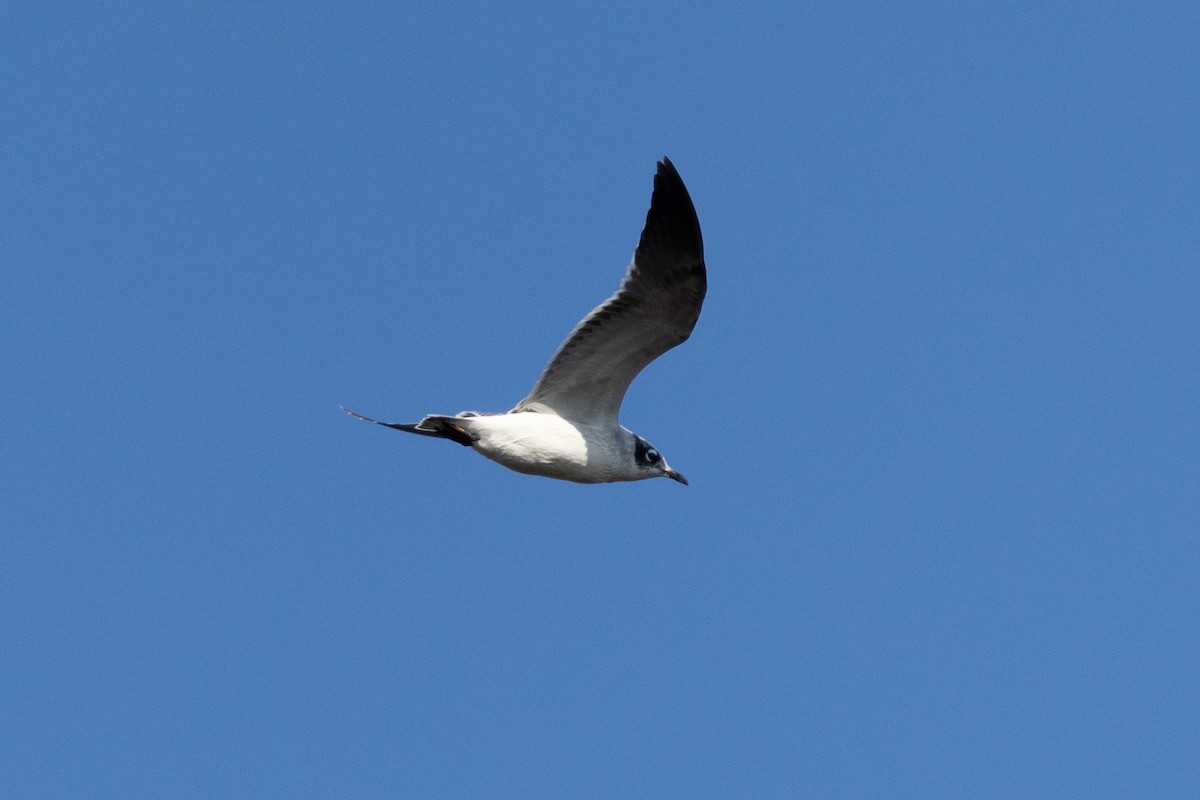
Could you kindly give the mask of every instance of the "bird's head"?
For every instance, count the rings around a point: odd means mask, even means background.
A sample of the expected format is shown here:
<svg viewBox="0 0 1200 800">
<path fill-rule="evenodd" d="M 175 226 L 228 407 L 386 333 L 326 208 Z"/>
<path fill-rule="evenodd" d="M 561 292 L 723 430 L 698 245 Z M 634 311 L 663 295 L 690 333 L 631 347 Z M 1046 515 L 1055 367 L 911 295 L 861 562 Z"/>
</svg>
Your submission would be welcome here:
<svg viewBox="0 0 1200 800">
<path fill-rule="evenodd" d="M 634 459 L 642 478 L 667 477 L 688 486 L 688 480 L 680 473 L 672 469 L 660 452 L 641 437 L 634 435 Z"/>
</svg>

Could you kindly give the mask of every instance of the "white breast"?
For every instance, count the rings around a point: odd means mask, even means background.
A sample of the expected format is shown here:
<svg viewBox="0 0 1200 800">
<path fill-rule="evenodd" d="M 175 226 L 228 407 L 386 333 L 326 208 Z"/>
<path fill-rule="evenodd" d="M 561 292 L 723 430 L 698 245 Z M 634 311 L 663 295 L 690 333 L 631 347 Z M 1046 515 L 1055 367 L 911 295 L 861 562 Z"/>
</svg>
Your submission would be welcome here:
<svg viewBox="0 0 1200 800">
<path fill-rule="evenodd" d="M 471 432 L 480 437 L 472 446 L 484 456 L 518 472 L 552 477 L 586 483 L 594 483 L 630 479 L 623 474 L 631 468 L 621 448 L 621 428 L 597 429 L 570 422 L 554 414 L 522 412 L 501 415 L 474 417 L 469 420 Z"/>
</svg>

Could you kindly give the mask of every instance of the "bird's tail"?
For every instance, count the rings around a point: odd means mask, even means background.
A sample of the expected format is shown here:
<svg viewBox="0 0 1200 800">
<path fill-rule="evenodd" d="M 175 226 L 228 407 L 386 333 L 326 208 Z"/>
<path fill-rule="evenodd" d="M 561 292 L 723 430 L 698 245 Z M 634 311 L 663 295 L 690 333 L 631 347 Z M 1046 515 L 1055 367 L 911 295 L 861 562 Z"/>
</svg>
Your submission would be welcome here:
<svg viewBox="0 0 1200 800">
<path fill-rule="evenodd" d="M 471 432 L 464 419 L 452 416 L 440 415 L 428 415 L 417 423 L 397 423 L 381 421 L 361 415 L 343 406 L 341 410 L 355 418 L 383 426 L 415 434 L 449 439 L 464 446 L 470 446 L 478 439 L 477 435 Z"/>
</svg>

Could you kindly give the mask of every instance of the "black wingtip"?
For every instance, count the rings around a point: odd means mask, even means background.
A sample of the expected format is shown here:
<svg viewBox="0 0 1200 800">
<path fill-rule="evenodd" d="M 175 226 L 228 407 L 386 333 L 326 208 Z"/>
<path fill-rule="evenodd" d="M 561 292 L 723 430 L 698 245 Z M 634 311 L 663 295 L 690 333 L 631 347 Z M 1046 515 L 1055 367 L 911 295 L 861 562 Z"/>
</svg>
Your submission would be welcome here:
<svg viewBox="0 0 1200 800">
<path fill-rule="evenodd" d="M 358 418 L 362 418 L 361 416 L 349 409 L 343 405 L 339 405 L 339 409 L 345 413 L 351 416 Z"/>
<path fill-rule="evenodd" d="M 363 421 L 405 432 L 429 437 L 449 439 L 465 446 L 469 446 L 478 438 L 458 427 L 443 423 L 446 418 L 436 417 L 427 417 L 425 421 L 432 419 L 437 423 L 436 427 L 422 427 L 420 423 L 397 423 L 380 421 L 357 413 L 343 406 L 339 406 L 342 411 L 355 418 Z"/>
<path fill-rule="evenodd" d="M 417 429 L 415 424 L 386 422 L 367 417 L 351 410 L 344 406 L 339 406 L 340 409 L 347 414 L 357 419 L 386 427 L 413 433 L 426 433 Z"/>
<path fill-rule="evenodd" d="M 687 195 L 687 191 L 677 169 L 673 163 L 668 157 L 664 155 L 661 160 L 657 162 L 657 167 L 655 183 L 657 189 L 660 180 L 664 180 L 670 184 L 679 186 L 685 195 Z"/>
<path fill-rule="evenodd" d="M 650 258 L 655 251 L 684 257 L 703 264 L 703 241 L 699 223 L 690 194 L 671 160 L 665 154 L 657 165 L 651 202 L 639 247 L 639 254 Z"/>
<path fill-rule="evenodd" d="M 357 419 L 378 424 L 382 424 L 380 421 L 367 417 L 351 410 L 344 405 L 340 405 L 339 408 L 345 413 Z"/>
</svg>

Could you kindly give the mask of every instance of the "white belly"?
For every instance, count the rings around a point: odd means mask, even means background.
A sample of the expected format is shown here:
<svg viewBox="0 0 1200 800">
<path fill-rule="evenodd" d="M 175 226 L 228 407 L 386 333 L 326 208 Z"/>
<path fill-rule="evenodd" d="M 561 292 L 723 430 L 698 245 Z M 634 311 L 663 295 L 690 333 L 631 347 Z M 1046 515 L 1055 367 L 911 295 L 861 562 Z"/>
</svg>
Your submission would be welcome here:
<svg viewBox="0 0 1200 800">
<path fill-rule="evenodd" d="M 586 483 L 628 480 L 620 468 L 624 461 L 618 451 L 618 431 L 599 431 L 577 427 L 557 415 L 532 412 L 517 413 L 470 418 L 470 430 L 480 437 L 472 446 L 482 455 L 515 471 Z"/>
</svg>

